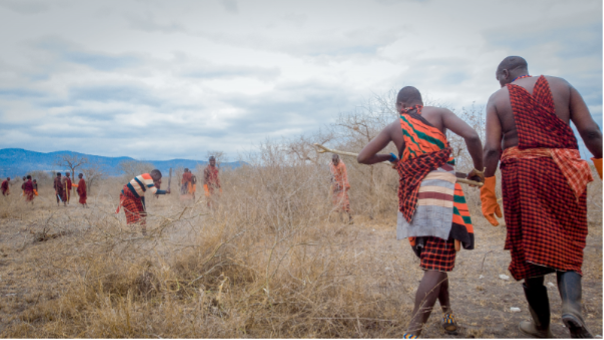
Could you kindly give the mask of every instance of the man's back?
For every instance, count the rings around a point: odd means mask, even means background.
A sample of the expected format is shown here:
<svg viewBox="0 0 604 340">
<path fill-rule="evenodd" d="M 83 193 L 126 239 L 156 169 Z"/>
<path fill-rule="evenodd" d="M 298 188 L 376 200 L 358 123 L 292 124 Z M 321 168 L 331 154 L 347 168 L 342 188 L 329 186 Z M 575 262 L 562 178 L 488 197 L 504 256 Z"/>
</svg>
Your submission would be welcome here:
<svg viewBox="0 0 604 340">
<path fill-rule="evenodd" d="M 555 114 L 559 119 L 568 125 L 571 120 L 578 126 L 585 126 L 585 114 L 590 115 L 582 99 L 576 90 L 565 80 L 558 77 L 548 76 L 544 76 L 549 86 L 554 104 Z M 488 106 L 495 110 L 501 126 L 501 133 L 503 137 L 503 150 L 518 145 L 518 134 L 513 111 L 510 99 L 510 93 L 506 85 L 491 96 Z M 539 77 L 535 76 L 519 79 L 511 83 L 511 86 L 520 86 L 532 96 L 534 87 Z"/>
</svg>

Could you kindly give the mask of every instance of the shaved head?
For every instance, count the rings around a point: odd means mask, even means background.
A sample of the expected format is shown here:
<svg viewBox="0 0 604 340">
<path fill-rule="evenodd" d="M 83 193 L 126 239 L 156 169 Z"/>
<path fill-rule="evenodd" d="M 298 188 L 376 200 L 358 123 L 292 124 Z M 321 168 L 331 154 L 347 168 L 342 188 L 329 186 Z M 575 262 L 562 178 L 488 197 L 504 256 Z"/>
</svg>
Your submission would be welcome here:
<svg viewBox="0 0 604 340">
<path fill-rule="evenodd" d="M 402 88 L 399 92 L 397 96 L 397 102 L 402 104 L 406 107 L 411 106 L 417 104 L 423 104 L 421 94 L 418 89 L 412 86 L 407 86 Z"/>
<path fill-rule="evenodd" d="M 508 56 L 498 65 L 496 73 L 496 78 L 502 87 L 509 83 L 513 82 L 517 78 L 521 76 L 528 75 L 528 65 L 525 59 L 521 57 L 517 56 Z"/>
<path fill-rule="evenodd" d="M 162 178 L 162 175 L 160 171 L 161 170 L 155 169 L 151 171 L 150 174 L 154 181 L 156 181 Z"/>
<path fill-rule="evenodd" d="M 505 68 L 509 71 L 519 69 L 523 70 L 527 70 L 528 69 L 528 65 L 525 59 L 521 57 L 517 56 L 508 56 L 500 63 L 497 69 L 497 74 L 501 73 Z"/>
</svg>

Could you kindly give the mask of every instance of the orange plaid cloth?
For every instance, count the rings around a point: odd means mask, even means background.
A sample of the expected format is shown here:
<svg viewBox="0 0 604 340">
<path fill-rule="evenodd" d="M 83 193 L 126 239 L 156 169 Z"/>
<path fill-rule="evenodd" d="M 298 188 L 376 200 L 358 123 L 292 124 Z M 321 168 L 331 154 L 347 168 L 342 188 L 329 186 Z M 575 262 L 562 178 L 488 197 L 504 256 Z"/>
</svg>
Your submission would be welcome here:
<svg viewBox="0 0 604 340">
<path fill-rule="evenodd" d="M 547 157 L 552 158 L 563 174 L 574 193 L 577 201 L 585 191 L 588 183 L 594 180 L 588 162 L 580 158 L 580 152 L 576 149 L 548 148 L 537 148 L 520 150 L 518 147 L 512 147 L 504 150 L 501 161 L 511 158 L 523 158 L 527 159 L 534 158 Z"/>
</svg>

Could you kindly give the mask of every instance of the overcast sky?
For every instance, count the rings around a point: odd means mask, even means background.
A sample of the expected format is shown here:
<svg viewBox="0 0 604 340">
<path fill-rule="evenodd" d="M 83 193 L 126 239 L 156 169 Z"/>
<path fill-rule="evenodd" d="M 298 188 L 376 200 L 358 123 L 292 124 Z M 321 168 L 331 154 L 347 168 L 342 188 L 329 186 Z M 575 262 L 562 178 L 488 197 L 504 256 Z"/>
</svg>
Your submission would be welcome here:
<svg viewBox="0 0 604 340">
<path fill-rule="evenodd" d="M 372 96 L 411 84 L 432 98 L 459 108 L 473 104 L 484 105 L 491 93 L 499 88 L 494 73 L 499 62 L 509 54 L 526 57 L 531 74 L 559 75 L 572 83 L 584 97 L 596 121 L 602 126 L 602 4 L 601 0 L 444 1 L 428 0 L 259 1 L 255 0 L 159 1 L 46 1 L 0 0 L 0 148 L 21 148 L 44 152 L 68 150 L 107 156 L 129 156 L 139 159 L 204 158 L 207 150 L 223 150 L 234 160 L 238 151 L 249 150 L 268 137 L 288 136 L 314 131 Z"/>
</svg>

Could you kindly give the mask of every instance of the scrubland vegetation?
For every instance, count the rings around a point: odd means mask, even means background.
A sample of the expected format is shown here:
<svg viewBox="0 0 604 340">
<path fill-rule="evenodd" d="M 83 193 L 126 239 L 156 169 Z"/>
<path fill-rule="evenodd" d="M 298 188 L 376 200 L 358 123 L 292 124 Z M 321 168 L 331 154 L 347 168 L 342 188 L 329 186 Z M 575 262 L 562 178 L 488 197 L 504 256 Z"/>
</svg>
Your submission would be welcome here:
<svg viewBox="0 0 604 340">
<path fill-rule="evenodd" d="M 0 329 L 2 337 L 133 337 L 140 338 L 189 337 L 279 337 L 400 338 L 409 320 L 415 291 L 422 273 L 407 241 L 395 240 L 397 173 L 385 165 L 360 166 L 352 158 L 342 158 L 348 167 L 354 225 L 343 223 L 332 209 L 330 193 L 329 155 L 318 155 L 310 146 L 315 142 L 326 143 L 338 149 L 356 151 L 394 116 L 376 103 L 339 119 L 336 125 L 314 135 L 263 143 L 253 155 L 241 157 L 250 165 L 220 173 L 224 191 L 215 210 L 208 209 L 200 184 L 196 201 L 181 201 L 173 178 L 171 195 L 147 198 L 148 236 L 142 236 L 139 229 L 126 226 L 124 213 L 114 214 L 125 178 L 102 178 L 89 197 L 89 210 L 79 207 L 74 196 L 69 207 L 57 207 L 51 182 L 42 182 L 34 205 L 25 205 L 16 182 L 9 197 L 0 197 Z M 478 189 L 465 188 L 476 231 L 476 250 L 459 252 L 455 270 L 450 274 L 452 307 L 462 328 L 458 337 L 523 337 L 517 330 L 517 323 L 529 317 L 520 283 L 498 277 L 506 272 L 510 254 L 503 250 L 505 227 L 492 228 L 480 215 Z M 589 185 L 589 234 L 584 263 L 584 309 L 587 323 L 594 334 L 602 334 L 602 186 L 599 178 Z M 552 309 L 553 331 L 559 336 L 568 336 L 560 321 L 560 300 L 551 275 L 547 279 Z M 441 315 L 437 305 L 422 336 L 447 337 L 440 328 Z M 521 313 L 510 312 L 511 306 L 523 309 Z M 197 168 L 197 179 L 204 178 Z"/>
</svg>

